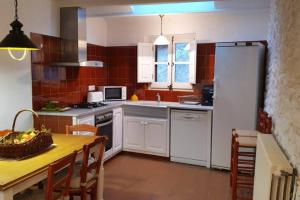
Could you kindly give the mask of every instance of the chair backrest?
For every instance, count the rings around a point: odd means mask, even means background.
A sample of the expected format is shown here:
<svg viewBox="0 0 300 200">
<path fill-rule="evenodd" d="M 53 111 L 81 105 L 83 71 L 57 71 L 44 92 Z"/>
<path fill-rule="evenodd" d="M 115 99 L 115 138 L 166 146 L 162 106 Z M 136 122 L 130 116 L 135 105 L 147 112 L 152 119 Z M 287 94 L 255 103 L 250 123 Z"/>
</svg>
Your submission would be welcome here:
<svg viewBox="0 0 300 200">
<path fill-rule="evenodd" d="M 84 131 L 93 133 L 93 135 L 96 135 L 98 133 L 98 129 L 100 128 L 87 124 L 77 124 L 79 125 L 66 126 L 66 134 L 69 135 L 67 134 L 71 134 L 75 131 Z"/>
<path fill-rule="evenodd" d="M 96 177 L 99 175 L 99 171 L 102 164 L 103 159 L 105 150 L 105 147 L 108 139 L 106 136 L 103 136 L 96 138 L 95 141 L 87 145 L 84 145 L 83 150 L 83 160 L 82 167 L 80 173 L 81 181 L 81 185 L 85 185 L 87 180 L 87 174 L 90 173 L 94 174 L 95 178 Z M 96 158 L 94 155 L 94 161 L 91 163 L 89 163 L 89 162 L 91 151 L 92 148 L 99 148 L 97 149 L 98 153 L 98 155 Z"/>
<path fill-rule="evenodd" d="M 268 115 L 269 114 L 261 109 L 259 109 L 258 118 L 258 131 L 263 132 L 261 133 L 271 134 L 272 128 L 272 118 Z"/>
<path fill-rule="evenodd" d="M 54 163 L 49 165 L 47 182 L 46 195 L 46 200 L 50 200 L 61 199 L 66 196 L 68 196 L 70 183 L 73 171 L 75 161 L 77 153 L 75 150 L 72 154 L 66 157 L 61 159 L 58 161 Z M 55 176 L 58 172 L 62 170 L 62 169 L 66 169 L 67 173 L 65 174 L 57 180 L 56 180 Z M 59 195 L 54 195 L 54 192 L 58 194 Z M 63 190 L 60 189 L 63 188 Z"/>
</svg>

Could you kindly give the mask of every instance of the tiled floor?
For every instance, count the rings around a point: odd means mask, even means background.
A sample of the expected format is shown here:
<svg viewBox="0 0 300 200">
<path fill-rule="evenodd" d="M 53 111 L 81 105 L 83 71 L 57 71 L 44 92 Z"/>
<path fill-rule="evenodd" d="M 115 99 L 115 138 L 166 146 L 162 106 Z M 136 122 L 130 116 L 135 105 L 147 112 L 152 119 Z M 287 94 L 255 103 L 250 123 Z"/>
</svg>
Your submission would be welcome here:
<svg viewBox="0 0 300 200">
<path fill-rule="evenodd" d="M 195 166 L 154 159 L 149 157 L 145 157 L 128 154 L 123 153 L 105 164 L 105 174 L 104 197 L 105 200 L 230 200 L 229 173 L 215 170 L 210 170 L 204 167 Z"/>
</svg>

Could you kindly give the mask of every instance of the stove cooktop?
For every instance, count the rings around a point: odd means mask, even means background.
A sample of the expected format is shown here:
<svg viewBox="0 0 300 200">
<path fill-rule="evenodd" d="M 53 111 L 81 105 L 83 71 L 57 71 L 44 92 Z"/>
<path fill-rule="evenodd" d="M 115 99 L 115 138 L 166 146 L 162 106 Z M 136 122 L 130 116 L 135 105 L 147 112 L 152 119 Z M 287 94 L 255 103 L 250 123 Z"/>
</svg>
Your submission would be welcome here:
<svg viewBox="0 0 300 200">
<path fill-rule="evenodd" d="M 87 102 L 82 102 L 84 103 L 75 104 L 74 103 L 72 107 L 75 108 L 89 108 L 89 109 L 101 107 L 106 106 L 107 104 L 100 102 L 89 103 Z"/>
</svg>

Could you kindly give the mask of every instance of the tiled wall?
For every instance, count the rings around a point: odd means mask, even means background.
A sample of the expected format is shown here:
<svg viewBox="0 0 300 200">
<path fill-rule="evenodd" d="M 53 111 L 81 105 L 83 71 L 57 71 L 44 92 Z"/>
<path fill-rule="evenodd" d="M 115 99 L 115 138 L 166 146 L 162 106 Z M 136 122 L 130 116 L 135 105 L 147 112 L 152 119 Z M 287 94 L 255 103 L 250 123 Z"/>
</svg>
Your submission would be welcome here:
<svg viewBox="0 0 300 200">
<path fill-rule="evenodd" d="M 177 96 L 195 94 L 200 94 L 200 91 L 198 89 L 194 89 L 194 91 L 168 91 L 148 90 L 148 84 L 137 84 L 137 46 L 129 46 L 127 47 L 108 47 L 107 56 L 108 63 L 109 67 L 109 76 L 108 81 L 110 85 L 123 85 L 127 86 L 128 90 L 128 97 L 129 99 L 134 92 L 138 95 L 139 99 L 146 100 L 156 100 L 156 94 L 159 93 L 162 101 L 178 101 Z M 211 83 L 214 77 L 214 67 L 215 47 L 215 43 L 208 43 L 206 44 L 198 44 L 197 49 L 197 81 L 198 85 L 204 84 Z"/>
<path fill-rule="evenodd" d="M 143 85 L 137 84 L 137 47 L 135 46 L 129 46 L 127 47 L 108 47 L 107 50 L 107 59 L 109 68 L 108 77 L 108 81 L 110 85 L 116 85 L 127 86 L 128 93 L 128 97 L 130 97 L 137 88 Z"/>
<path fill-rule="evenodd" d="M 108 71 L 107 66 L 103 68 L 80 67 L 56 67 L 49 64 L 60 61 L 61 52 L 60 45 L 61 40 L 58 38 L 36 34 L 32 34 L 31 37 L 35 43 L 44 45 L 41 50 L 32 53 L 32 81 L 33 109 L 39 110 L 50 100 L 59 101 L 61 105 L 68 105 L 81 102 L 86 100 L 88 85 L 108 85 L 107 75 Z M 88 60 L 98 60 L 107 63 L 106 56 L 106 48 L 104 47 L 88 44 Z"/>
<path fill-rule="evenodd" d="M 203 44 L 205 43 L 201 44 L 198 44 L 197 47 L 197 64 L 196 77 L 197 83 L 204 83 L 208 82 L 209 83 L 213 81 L 214 77 L 215 56 L 215 43 L 209 43 Z"/>
<path fill-rule="evenodd" d="M 54 116 L 44 115 L 40 115 L 39 118 L 34 118 L 34 128 L 38 130 L 40 130 L 43 125 L 47 125 L 46 126 L 49 130 L 50 128 L 52 133 L 65 133 L 66 129 L 66 125 L 71 125 L 73 124 L 72 119 L 72 117 L 66 116 Z"/>
<path fill-rule="evenodd" d="M 51 100 L 59 101 L 62 106 L 86 101 L 88 89 L 88 85 L 94 85 L 98 86 L 109 85 L 125 85 L 128 89 L 128 99 L 135 92 L 141 100 L 155 100 L 158 92 L 162 101 L 178 101 L 177 96 L 193 94 L 200 94 L 199 90 L 189 91 L 168 91 L 148 90 L 148 84 L 137 84 L 137 46 L 115 47 L 105 47 L 88 44 L 88 60 L 99 60 L 105 63 L 105 68 L 77 67 L 58 67 L 50 64 L 61 61 L 62 53 L 60 47 L 64 41 L 55 37 L 36 34 L 31 34 L 31 38 L 38 46 L 42 47 L 40 51 L 32 52 L 32 80 L 33 108 L 38 111 Z M 207 44 L 198 44 L 197 53 L 197 83 L 201 84 L 206 83 L 211 83 L 214 75 L 214 63 L 215 43 L 209 43 Z"/>
</svg>

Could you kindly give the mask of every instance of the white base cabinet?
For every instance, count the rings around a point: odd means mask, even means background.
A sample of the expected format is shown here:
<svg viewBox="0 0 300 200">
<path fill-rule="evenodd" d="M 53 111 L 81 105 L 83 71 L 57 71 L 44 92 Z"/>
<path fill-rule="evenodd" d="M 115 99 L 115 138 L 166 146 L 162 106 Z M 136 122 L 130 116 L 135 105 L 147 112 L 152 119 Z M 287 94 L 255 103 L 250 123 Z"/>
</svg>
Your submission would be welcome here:
<svg viewBox="0 0 300 200">
<path fill-rule="evenodd" d="M 117 108 L 113 110 L 113 152 L 114 154 L 119 152 L 122 151 L 123 145 L 123 112 L 122 108 Z"/>
<path fill-rule="evenodd" d="M 166 153 L 167 138 L 166 129 L 166 120 L 151 119 L 147 119 L 145 122 L 145 146 L 144 146 L 146 151 L 155 153 L 164 154 Z"/>
<path fill-rule="evenodd" d="M 160 119 L 143 117 L 139 117 L 125 116 L 124 119 L 124 135 L 123 146 L 125 151 L 129 151 L 133 152 L 150 154 L 169 157 L 167 149 L 168 144 L 167 123 L 167 119 Z"/>
<path fill-rule="evenodd" d="M 140 150 L 140 151 L 144 150 L 145 143 L 144 139 L 145 141 L 144 125 L 143 118 L 133 117 L 126 117 L 128 116 L 124 117 L 124 144 L 123 142 L 124 149 L 135 150 Z"/>
</svg>

